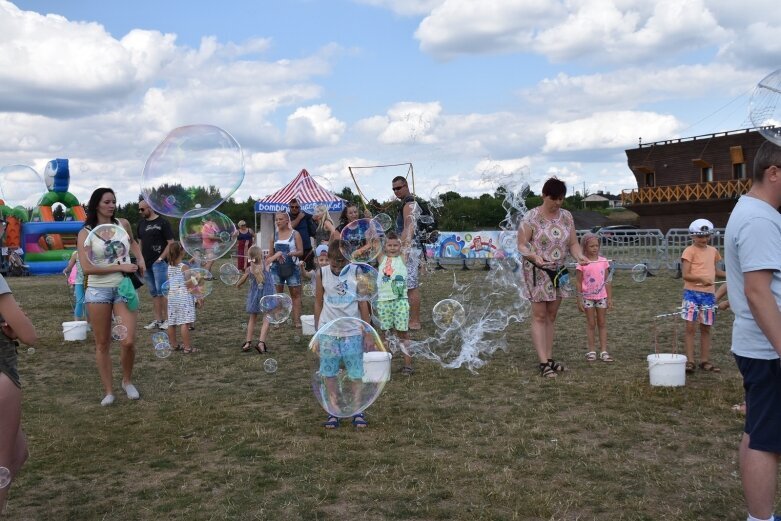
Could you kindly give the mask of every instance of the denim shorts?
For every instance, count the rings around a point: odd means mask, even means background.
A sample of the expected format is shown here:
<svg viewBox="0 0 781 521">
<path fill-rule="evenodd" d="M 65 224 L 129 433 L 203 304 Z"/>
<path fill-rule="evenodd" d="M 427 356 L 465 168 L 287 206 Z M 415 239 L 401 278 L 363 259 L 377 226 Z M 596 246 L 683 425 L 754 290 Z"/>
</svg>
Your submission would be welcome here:
<svg viewBox="0 0 781 521">
<path fill-rule="evenodd" d="M 279 276 L 277 263 L 272 263 L 270 270 L 275 285 L 286 285 L 289 287 L 295 287 L 301 285 L 301 275 L 300 266 L 296 265 L 292 274 L 285 279 L 283 279 Z"/>
<path fill-rule="evenodd" d="M 162 287 L 167 280 L 167 274 L 168 264 L 161 260 L 160 262 L 156 262 L 149 266 L 145 272 L 145 278 L 146 284 L 149 289 L 150 294 L 153 298 L 163 296 L 164 294 Z"/>
<path fill-rule="evenodd" d="M 87 304 L 111 304 L 119 302 L 126 304 L 128 302 L 127 298 L 123 297 L 119 294 L 118 287 L 88 287 L 85 292 L 84 303 Z"/>
<path fill-rule="evenodd" d="M 779 359 L 766 360 L 749 358 L 735 355 L 736 362 L 743 377 L 746 403 L 746 415 L 744 432 L 750 436 L 749 449 L 780 454 L 781 450 L 781 438 L 778 434 L 781 429 L 781 367 Z"/>
<path fill-rule="evenodd" d="M 9 339 L 0 331 L 0 373 L 6 374 L 14 384 L 16 387 L 21 388 L 20 378 L 17 369 L 17 350 L 16 343 Z"/>
</svg>

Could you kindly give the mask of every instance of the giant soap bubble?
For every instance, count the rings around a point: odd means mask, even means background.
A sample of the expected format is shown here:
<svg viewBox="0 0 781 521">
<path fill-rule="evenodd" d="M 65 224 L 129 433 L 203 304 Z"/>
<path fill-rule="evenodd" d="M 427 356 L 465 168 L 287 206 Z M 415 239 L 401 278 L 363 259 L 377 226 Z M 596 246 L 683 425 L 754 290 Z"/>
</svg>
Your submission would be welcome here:
<svg viewBox="0 0 781 521">
<path fill-rule="evenodd" d="M 271 324 L 281 324 L 287 320 L 292 310 L 292 299 L 288 294 L 281 293 L 263 296 L 260 300 L 260 309 Z"/>
<path fill-rule="evenodd" d="M 350 262 L 359 263 L 368 263 L 374 260 L 383 252 L 386 240 L 385 233 L 381 224 L 372 219 L 359 219 L 346 225 L 343 229 L 341 234 L 340 249 L 343 254 Z"/>
<path fill-rule="evenodd" d="M 114 224 L 102 224 L 91 230 L 84 242 L 84 246 L 87 257 L 92 264 L 96 266 L 107 266 L 113 264 L 124 264 L 130 262 L 129 253 L 130 237 L 126 231 L 122 226 Z"/>
<path fill-rule="evenodd" d="M 436 304 L 432 310 L 432 319 L 436 326 L 441 329 L 459 328 L 464 324 L 466 317 L 464 308 L 458 301 L 451 299 L 444 299 Z"/>
<path fill-rule="evenodd" d="M 219 275 L 220 279 L 223 283 L 227 285 L 232 286 L 236 285 L 241 277 L 241 273 L 238 268 L 234 264 L 230 263 L 226 263 L 219 267 Z"/>
<path fill-rule="evenodd" d="M 35 207 L 41 198 L 47 191 L 45 183 L 35 170 L 28 166 L 24 165 L 10 165 L 0 168 L 0 198 L 4 200 L 6 205 L 10 207 L 17 206 L 21 206 L 25 208 L 30 208 Z"/>
<path fill-rule="evenodd" d="M 309 343 L 309 348 L 313 355 L 314 367 L 312 379 L 312 386 L 316 399 L 329 415 L 340 417 L 349 417 L 364 411 L 377 399 L 390 377 L 391 355 L 385 348 L 374 327 L 359 319 L 350 317 L 341 317 L 321 326 Z"/>
<path fill-rule="evenodd" d="M 230 134 L 216 126 L 206 125 L 193 125 L 173 129 L 156 148 L 147 160 L 142 173 L 141 186 L 143 197 L 156 212 L 167 216 L 180 217 L 193 210 L 205 214 L 216 208 L 239 188 L 245 176 L 243 153 L 240 146 Z"/>
<path fill-rule="evenodd" d="M 362 263 L 351 263 L 344 267 L 340 274 L 340 279 L 347 281 L 346 288 L 347 296 L 351 297 L 358 301 L 363 301 L 370 302 L 376 299 L 378 294 L 378 273 L 376 269 L 370 265 Z M 354 284 L 348 279 L 355 277 Z"/>
<path fill-rule="evenodd" d="M 200 210 L 190 210 L 183 215 L 179 225 L 179 235 L 183 249 L 198 263 L 204 263 L 218 259 L 230 251 L 235 244 L 237 239 L 236 228 L 232 220 L 225 215 L 215 210 L 203 215 Z"/>
<path fill-rule="evenodd" d="M 208 270 L 200 268 L 189 268 L 183 272 L 186 290 L 197 299 L 201 299 L 210 295 L 213 289 L 213 276 Z"/>
<path fill-rule="evenodd" d="M 749 116 L 754 127 L 758 127 L 761 135 L 777 145 L 781 146 L 781 68 L 762 79 L 756 86 L 749 103 Z"/>
</svg>

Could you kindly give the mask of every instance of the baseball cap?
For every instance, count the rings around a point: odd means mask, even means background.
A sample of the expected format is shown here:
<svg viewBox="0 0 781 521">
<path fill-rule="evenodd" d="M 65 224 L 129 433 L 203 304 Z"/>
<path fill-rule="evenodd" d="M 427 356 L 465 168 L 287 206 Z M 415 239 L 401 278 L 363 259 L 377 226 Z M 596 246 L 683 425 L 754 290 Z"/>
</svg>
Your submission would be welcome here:
<svg viewBox="0 0 781 521">
<path fill-rule="evenodd" d="M 712 222 L 706 219 L 697 219 L 690 224 L 689 229 L 689 234 L 696 236 L 704 236 L 711 235 L 713 232 L 714 226 Z"/>
<path fill-rule="evenodd" d="M 316 249 L 316 254 L 319 258 L 320 255 L 327 254 L 328 252 L 328 246 L 326 245 L 319 245 Z"/>
</svg>

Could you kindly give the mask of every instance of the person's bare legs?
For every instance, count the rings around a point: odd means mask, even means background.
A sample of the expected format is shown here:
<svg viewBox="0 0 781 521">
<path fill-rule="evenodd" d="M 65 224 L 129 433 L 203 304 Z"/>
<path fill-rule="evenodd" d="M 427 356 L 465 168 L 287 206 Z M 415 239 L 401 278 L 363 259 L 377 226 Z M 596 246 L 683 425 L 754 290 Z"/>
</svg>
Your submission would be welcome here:
<svg viewBox="0 0 781 521">
<path fill-rule="evenodd" d="M 116 303 L 114 306 L 114 314 L 122 319 L 122 323 L 127 329 L 127 335 L 125 339 L 121 340 L 120 347 L 121 347 L 120 356 L 122 371 L 122 381 L 123 387 L 132 383 L 132 375 L 135 358 L 135 337 L 137 316 L 135 312 L 130 311 L 125 303 Z"/>
<path fill-rule="evenodd" d="M 182 339 L 183 348 L 192 349 L 190 330 L 189 332 L 189 324 L 183 324 L 179 326 Z"/>
<path fill-rule="evenodd" d="M 292 310 L 294 326 L 300 329 L 301 325 L 301 286 L 289 286 L 289 292 L 291 297 L 292 303 Z"/>
<path fill-rule="evenodd" d="M 167 315 L 167 302 L 165 302 L 165 297 L 159 296 L 161 297 L 153 297 L 153 305 L 155 321 L 162 322 L 166 321 Z"/>
<path fill-rule="evenodd" d="M 112 305 L 108 303 L 89 303 L 87 306 L 96 346 L 96 363 L 101 382 L 104 387 L 104 394 L 107 395 L 113 394 L 112 369 L 112 363 L 110 354 L 111 336 L 110 338 Z"/>
<path fill-rule="evenodd" d="M 409 328 L 411 330 L 419 330 L 421 327 L 420 312 L 421 300 L 419 288 L 408 289 L 407 295 L 410 309 Z"/>
<path fill-rule="evenodd" d="M 561 302 L 561 298 L 546 303 L 546 314 L 547 318 L 546 323 L 546 361 L 553 358 L 552 354 L 555 332 L 555 322 Z"/>
<path fill-rule="evenodd" d="M 26 439 L 21 429 L 21 391 L 6 374 L 0 372 L 0 467 L 4 467 L 9 470 L 12 483 L 28 456 Z M 11 484 L 0 489 L 0 517 L 3 511 Z"/>
<path fill-rule="evenodd" d="M 775 453 L 760 451 L 749 448 L 750 435 L 744 433 L 739 450 L 740 466 L 743 489 L 749 514 L 760 519 L 766 519 L 773 515 L 779 465 L 779 455 Z"/>
<path fill-rule="evenodd" d="M 587 339 L 588 351 L 591 352 L 595 351 L 595 328 L 597 323 L 596 316 L 596 308 L 591 307 L 585 309 L 585 313 L 587 321 Z"/>
<path fill-rule="evenodd" d="M 710 361 L 711 343 L 711 326 L 704 324 L 700 324 L 700 349 L 701 353 L 700 358 L 702 362 Z"/>
<path fill-rule="evenodd" d="M 687 360 L 693 364 L 695 363 L 694 343 L 696 331 L 696 323 L 692 321 L 686 321 L 685 334 L 684 340 L 685 350 Z"/>
<path fill-rule="evenodd" d="M 540 363 L 547 363 L 548 359 L 552 358 L 552 351 L 554 336 L 554 324 L 561 300 L 557 299 L 556 301 L 546 302 L 532 302 L 532 317 L 531 332 L 532 342 L 539 359 Z"/>
<path fill-rule="evenodd" d="M 247 329 L 245 339 L 247 342 L 251 342 L 254 335 L 255 324 L 257 319 L 258 315 L 254 313 L 250 313 L 247 325 Z"/>
<path fill-rule="evenodd" d="M 601 352 L 607 352 L 607 335 L 606 318 L 607 310 L 604 308 L 596 308 L 596 320 L 597 326 L 599 330 L 599 337 L 601 349 Z"/>
</svg>

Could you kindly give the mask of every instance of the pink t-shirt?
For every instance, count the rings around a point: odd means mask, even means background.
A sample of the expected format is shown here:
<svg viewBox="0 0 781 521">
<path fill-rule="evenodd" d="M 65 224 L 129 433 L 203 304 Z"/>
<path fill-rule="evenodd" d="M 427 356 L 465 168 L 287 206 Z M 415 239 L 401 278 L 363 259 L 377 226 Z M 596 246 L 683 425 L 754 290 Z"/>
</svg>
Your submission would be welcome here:
<svg viewBox="0 0 781 521">
<path fill-rule="evenodd" d="M 609 262 L 603 257 L 599 256 L 597 261 L 583 265 L 577 264 L 576 269 L 582 273 L 582 280 L 580 290 L 585 300 L 599 300 L 607 298 L 607 291 L 604 285 L 606 272 L 609 268 Z"/>
<path fill-rule="evenodd" d="M 706 278 L 710 280 L 715 280 L 716 274 L 716 263 L 721 260 L 721 256 L 719 252 L 715 247 L 708 245 L 704 248 L 691 245 L 684 250 L 681 257 L 684 260 L 690 262 L 690 276 Z M 695 283 L 686 281 L 684 283 L 684 289 L 692 290 L 702 292 L 716 293 L 714 286 L 699 286 Z"/>
</svg>

